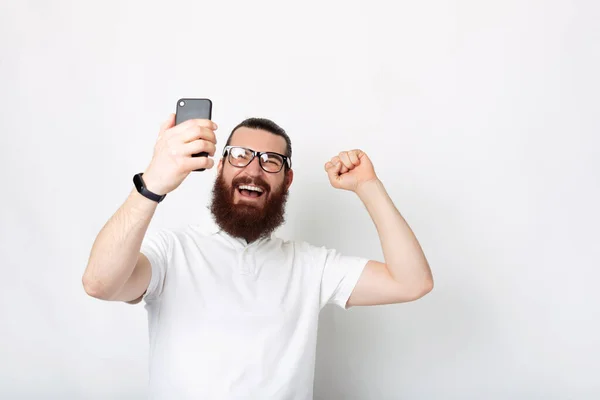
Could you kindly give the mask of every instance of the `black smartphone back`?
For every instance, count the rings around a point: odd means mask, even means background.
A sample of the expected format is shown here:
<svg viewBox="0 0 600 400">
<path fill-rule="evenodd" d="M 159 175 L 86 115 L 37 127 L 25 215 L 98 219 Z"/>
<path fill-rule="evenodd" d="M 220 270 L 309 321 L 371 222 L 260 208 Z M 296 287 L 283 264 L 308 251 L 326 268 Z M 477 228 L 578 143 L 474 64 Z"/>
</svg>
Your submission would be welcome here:
<svg viewBox="0 0 600 400">
<path fill-rule="evenodd" d="M 175 123 L 176 125 L 190 119 L 212 119 L 212 103 L 210 99 L 202 98 L 182 98 L 177 101 Z M 197 154 L 193 154 L 192 157 L 209 156 L 205 151 Z M 202 168 L 194 171 L 203 171 L 206 169 Z"/>
</svg>

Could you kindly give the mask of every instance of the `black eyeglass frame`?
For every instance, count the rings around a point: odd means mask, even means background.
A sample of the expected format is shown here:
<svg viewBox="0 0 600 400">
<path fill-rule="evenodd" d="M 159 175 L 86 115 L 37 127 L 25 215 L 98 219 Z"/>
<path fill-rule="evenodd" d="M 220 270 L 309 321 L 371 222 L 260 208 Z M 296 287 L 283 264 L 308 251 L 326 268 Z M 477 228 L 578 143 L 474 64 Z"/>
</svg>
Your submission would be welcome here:
<svg viewBox="0 0 600 400">
<path fill-rule="evenodd" d="M 240 146 L 233 146 L 229 145 L 224 148 L 222 155 L 224 158 L 227 154 L 227 159 L 232 166 L 238 168 L 244 168 L 252 162 L 255 157 L 259 156 L 259 164 L 262 169 L 268 173 L 279 173 L 283 168 L 291 169 L 292 165 L 291 158 L 282 154 L 274 152 L 266 151 L 268 152 L 261 152 L 253 150 L 252 149 Z M 251 153 L 252 157 L 245 166 L 240 166 L 232 164 L 230 156 L 230 150 L 233 148 L 238 148 L 243 149 Z M 264 154 L 270 155 L 268 154 L 276 155 L 283 158 L 283 163 L 281 167 L 278 171 L 270 171 L 266 170 L 262 163 L 262 158 L 260 157 Z"/>
</svg>

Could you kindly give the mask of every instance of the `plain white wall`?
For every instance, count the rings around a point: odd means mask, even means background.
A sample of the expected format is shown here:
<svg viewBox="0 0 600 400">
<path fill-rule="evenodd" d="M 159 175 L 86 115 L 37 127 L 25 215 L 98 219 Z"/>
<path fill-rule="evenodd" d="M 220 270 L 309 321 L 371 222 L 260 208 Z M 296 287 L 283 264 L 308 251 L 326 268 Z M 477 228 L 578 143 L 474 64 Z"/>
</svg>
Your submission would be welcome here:
<svg viewBox="0 0 600 400">
<path fill-rule="evenodd" d="M 323 399 L 600 399 L 599 203 L 600 5 L 593 1 L 307 1 L 292 3 L 273 1 L 230 1 L 20 2 L 3 0 L 0 13 L 0 135 L 1 175 L 0 398 L 143 399 L 147 391 L 147 322 L 144 307 L 105 302 L 86 297 L 80 281 L 95 235 L 130 192 L 133 176 L 149 163 L 158 127 L 182 96 L 211 97 L 221 150 L 230 129 L 250 115 L 271 118 L 287 129 L 293 139 L 295 176 L 282 235 L 336 248 L 348 254 L 383 258 L 374 226 L 356 195 L 330 189 L 322 164 L 343 149 L 361 148 L 368 153 L 395 203 L 418 236 L 433 269 L 436 285 L 432 293 L 415 303 L 344 310 L 325 308 L 320 323 L 315 398 Z M 192 175 L 161 204 L 150 229 L 211 221 L 206 207 L 215 173 L 211 171 Z"/>
</svg>

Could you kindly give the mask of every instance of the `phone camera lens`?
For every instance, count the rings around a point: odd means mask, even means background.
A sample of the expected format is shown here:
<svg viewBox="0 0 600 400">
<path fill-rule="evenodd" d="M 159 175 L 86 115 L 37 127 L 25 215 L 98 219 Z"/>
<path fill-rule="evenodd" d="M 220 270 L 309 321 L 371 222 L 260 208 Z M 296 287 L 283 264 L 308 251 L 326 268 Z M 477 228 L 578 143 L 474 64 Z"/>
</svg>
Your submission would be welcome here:
<svg viewBox="0 0 600 400">
<path fill-rule="evenodd" d="M 180 101 L 179 105 L 182 107 L 186 104 L 185 103 L 184 101 Z"/>
</svg>

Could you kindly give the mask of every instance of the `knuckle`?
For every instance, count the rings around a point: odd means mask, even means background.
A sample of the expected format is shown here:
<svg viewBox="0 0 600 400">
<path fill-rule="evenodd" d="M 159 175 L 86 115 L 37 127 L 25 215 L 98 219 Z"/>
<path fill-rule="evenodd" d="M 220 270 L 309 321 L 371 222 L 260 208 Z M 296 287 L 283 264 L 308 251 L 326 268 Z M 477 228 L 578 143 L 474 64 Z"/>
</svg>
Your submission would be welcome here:
<svg viewBox="0 0 600 400">
<path fill-rule="evenodd" d="M 193 126 L 193 124 L 191 120 L 186 120 L 173 127 L 172 129 L 177 130 L 177 132 L 184 132 L 186 131 Z"/>
<path fill-rule="evenodd" d="M 214 162 L 210 157 L 199 157 L 199 159 L 197 163 L 197 167 L 202 168 L 210 168 L 213 166 Z"/>
<path fill-rule="evenodd" d="M 206 148 L 207 152 L 212 156 L 216 153 L 216 147 L 215 145 L 211 143 L 207 143 Z"/>
<path fill-rule="evenodd" d="M 210 153 L 211 147 L 210 149 L 209 143 L 203 140 L 201 140 L 198 146 L 201 151 Z"/>
<path fill-rule="evenodd" d="M 209 128 L 203 128 L 203 138 L 214 143 L 215 141 L 216 143 L 216 137 L 213 131 Z"/>
<path fill-rule="evenodd" d="M 199 121 L 201 125 L 202 126 L 208 129 L 212 129 L 213 125 L 213 122 L 211 120 L 207 119 L 203 119 Z"/>
<path fill-rule="evenodd" d="M 181 131 L 179 136 L 186 138 L 195 135 L 197 130 L 197 126 L 192 125 L 188 125 Z"/>
<path fill-rule="evenodd" d="M 191 145 L 192 145 L 193 149 L 197 151 L 200 151 L 204 149 L 204 141 L 200 139 L 193 141 Z"/>
<path fill-rule="evenodd" d="M 200 127 L 200 131 L 203 138 L 210 137 L 211 132 L 209 128 L 205 127 Z"/>
</svg>

